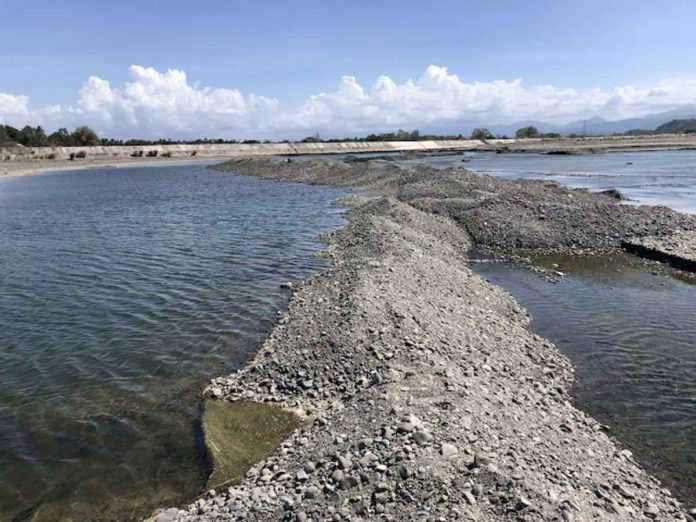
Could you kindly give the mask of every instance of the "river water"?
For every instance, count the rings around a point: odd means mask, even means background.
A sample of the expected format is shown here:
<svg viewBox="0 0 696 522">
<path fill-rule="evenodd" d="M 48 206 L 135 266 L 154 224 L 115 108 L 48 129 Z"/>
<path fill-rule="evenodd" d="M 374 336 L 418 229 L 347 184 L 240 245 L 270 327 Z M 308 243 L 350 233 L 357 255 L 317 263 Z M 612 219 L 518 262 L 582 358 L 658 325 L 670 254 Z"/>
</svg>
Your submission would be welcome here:
<svg viewBox="0 0 696 522">
<path fill-rule="evenodd" d="M 696 507 L 696 285 L 653 270 L 626 254 L 608 258 L 552 258 L 536 260 L 547 267 L 556 265 L 565 275 L 559 283 L 550 282 L 529 270 L 501 263 L 486 263 L 474 266 L 476 272 L 509 291 L 533 316 L 531 330 L 553 341 L 570 360 L 577 372 L 572 394 L 579 407 L 610 427 L 612 434 L 634 451 L 635 457 L 692 507 Z"/>
<path fill-rule="evenodd" d="M 208 473 L 199 431 L 200 393 L 208 378 L 231 372 L 248 359 L 288 298 L 279 287 L 281 282 L 298 280 L 327 266 L 313 254 L 323 247 L 316 236 L 343 224 L 342 212 L 330 203 L 342 193 L 329 188 L 268 181 L 214 171 L 195 165 L 88 170 L 0 180 L 0 520 L 21 519 L 49 520 L 136 519 L 159 505 L 175 504 L 199 494 Z"/>
<path fill-rule="evenodd" d="M 582 155 L 512 154 L 501 154 L 473 152 L 462 155 L 433 156 L 403 163 L 426 163 L 437 167 L 462 166 L 472 171 L 486 173 L 505 178 L 555 180 L 564 185 L 597 191 L 615 188 L 631 199 L 641 203 L 665 205 L 681 212 L 696 213 L 696 151 L 652 151 L 646 152 L 612 153 Z"/>
</svg>

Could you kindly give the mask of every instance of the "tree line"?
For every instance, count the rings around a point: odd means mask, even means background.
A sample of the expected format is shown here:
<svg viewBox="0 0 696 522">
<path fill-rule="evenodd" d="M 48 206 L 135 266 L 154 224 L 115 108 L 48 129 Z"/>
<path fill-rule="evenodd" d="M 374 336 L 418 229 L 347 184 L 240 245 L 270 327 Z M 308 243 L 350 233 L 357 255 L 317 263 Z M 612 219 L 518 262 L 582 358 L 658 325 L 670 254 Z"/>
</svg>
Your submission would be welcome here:
<svg viewBox="0 0 696 522">
<path fill-rule="evenodd" d="M 101 141 L 96 133 L 90 128 L 86 126 L 77 127 L 71 134 L 66 128 L 61 128 L 51 134 L 47 135 L 41 126 L 34 127 L 28 126 L 18 129 L 8 125 L 0 125 L 0 146 L 14 146 L 19 145 L 27 147 L 57 147 L 90 146 L 100 145 Z"/>
<path fill-rule="evenodd" d="M 72 133 L 63 127 L 48 135 L 41 126 L 34 127 L 28 126 L 18 129 L 8 125 L 0 125 L 0 147 L 7 147 L 20 145 L 26 147 L 112 146 L 123 145 L 137 146 L 160 145 L 193 144 L 246 144 L 271 143 L 271 141 L 247 140 L 241 141 L 230 139 L 211 139 L 207 138 L 192 140 L 182 140 L 160 139 L 156 140 L 99 138 L 96 132 L 89 127 L 83 126 L 77 127 Z M 332 139 L 323 140 L 318 134 L 299 140 L 304 143 L 365 142 L 398 141 L 441 140 L 460 140 L 465 138 L 463 134 L 451 135 L 423 134 L 418 130 L 408 131 L 400 129 L 394 132 L 380 133 L 372 133 L 363 137 Z M 558 138 L 561 134 L 553 133 L 541 133 L 533 126 L 520 128 L 515 134 L 515 138 Z M 496 136 L 485 128 L 475 128 L 469 139 L 484 140 L 508 137 L 503 135 Z M 290 140 L 284 140 L 279 143 L 290 143 Z"/>
</svg>

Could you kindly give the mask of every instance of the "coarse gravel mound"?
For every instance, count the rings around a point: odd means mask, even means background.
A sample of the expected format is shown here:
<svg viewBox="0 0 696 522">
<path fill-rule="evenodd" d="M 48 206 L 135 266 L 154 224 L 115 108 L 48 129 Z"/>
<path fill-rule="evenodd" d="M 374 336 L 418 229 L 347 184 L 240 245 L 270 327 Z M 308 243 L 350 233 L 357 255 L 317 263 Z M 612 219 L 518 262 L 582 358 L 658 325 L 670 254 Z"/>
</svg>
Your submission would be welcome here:
<svg viewBox="0 0 696 522">
<path fill-rule="evenodd" d="M 504 247 L 503 237 L 515 237 L 532 249 L 547 249 L 556 244 L 542 232 L 552 230 L 569 245 L 591 246 L 586 231 L 544 227 L 554 215 L 582 214 L 548 205 L 549 216 L 536 227 L 520 225 L 505 233 L 501 225 L 486 233 L 485 222 L 497 203 L 527 216 L 540 208 L 513 200 L 514 184 L 500 184 L 472 175 L 474 193 L 457 195 L 456 211 L 445 211 L 443 194 L 427 195 L 425 176 L 436 174 L 423 168 L 409 171 L 368 163 L 354 172 L 364 181 L 385 174 L 372 185 L 354 181 L 352 167 L 341 162 L 311 163 L 292 162 L 276 170 L 276 178 L 320 183 L 335 175 L 347 186 L 378 187 L 391 194 L 350 211 L 350 225 L 328 236 L 328 252 L 333 267 L 296 285 L 288 308 L 251 363 L 236 374 L 214 380 L 205 393 L 225 401 L 243 399 L 281 404 L 309 420 L 270 457 L 252 468 L 240 484 L 215 492 L 183 509 L 171 508 L 156 515 L 155 521 L 252 520 L 475 520 L 480 521 L 687 520 L 688 515 L 658 481 L 644 472 L 595 420 L 573 407 L 567 394 L 574 375 L 569 363 L 552 344 L 527 330 L 530 318 L 509 294 L 474 274 L 467 265 L 466 252 L 474 242 Z M 233 169 L 246 174 L 269 172 L 282 162 L 255 160 Z M 559 195 L 571 193 L 590 207 L 620 215 L 610 201 L 590 204 L 584 194 L 558 189 Z M 470 198 L 478 201 L 485 191 L 493 202 L 465 209 Z M 616 248 L 614 235 L 607 235 L 600 248 Z M 622 224 L 605 226 L 620 235 Z M 453 187 L 458 183 L 450 172 L 446 178 Z M 645 221 L 645 226 L 660 227 L 659 223 Z"/>
</svg>

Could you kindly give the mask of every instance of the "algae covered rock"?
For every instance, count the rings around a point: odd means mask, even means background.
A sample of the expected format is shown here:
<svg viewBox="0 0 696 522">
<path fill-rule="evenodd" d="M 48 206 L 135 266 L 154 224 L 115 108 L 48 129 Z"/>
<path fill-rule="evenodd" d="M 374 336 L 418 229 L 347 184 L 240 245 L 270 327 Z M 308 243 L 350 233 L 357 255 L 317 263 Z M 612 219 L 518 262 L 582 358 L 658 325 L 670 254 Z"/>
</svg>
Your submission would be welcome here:
<svg viewBox="0 0 696 522">
<path fill-rule="evenodd" d="M 208 481 L 207 488 L 216 488 L 222 485 L 239 482 L 250 467 L 271 455 L 275 450 L 300 424 L 300 418 L 293 412 L 274 404 L 245 401 L 231 402 L 223 400 L 208 399 L 204 404 L 203 428 L 206 444 L 212 461 L 213 471 Z"/>
</svg>

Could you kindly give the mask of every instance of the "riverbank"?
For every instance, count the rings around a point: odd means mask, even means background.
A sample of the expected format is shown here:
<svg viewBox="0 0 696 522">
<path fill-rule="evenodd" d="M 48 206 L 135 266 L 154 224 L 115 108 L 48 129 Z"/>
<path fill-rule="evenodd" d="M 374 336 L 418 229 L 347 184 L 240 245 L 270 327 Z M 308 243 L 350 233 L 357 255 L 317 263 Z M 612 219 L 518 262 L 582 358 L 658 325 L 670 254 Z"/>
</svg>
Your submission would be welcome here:
<svg viewBox="0 0 696 522">
<path fill-rule="evenodd" d="M 301 414 L 306 423 L 269 458 L 253 466 L 240 484 L 217 491 L 182 510 L 174 508 L 161 512 L 155 520 L 249 519 L 254 520 L 392 519 L 467 520 L 686 520 L 689 515 L 659 482 L 639 468 L 631 454 L 605 433 L 604 427 L 571 405 L 568 391 L 573 379 L 573 368 L 552 344 L 528 331 L 529 315 L 505 292 L 472 273 L 466 252 L 473 246 L 513 257 L 533 252 L 604 253 L 621 249 L 621 238 L 629 234 L 656 235 L 674 229 L 693 229 L 695 220 L 666 209 L 623 206 L 610 197 L 538 182 L 498 180 L 457 170 L 438 171 L 423 166 L 405 170 L 384 160 L 358 164 L 327 160 L 306 162 L 260 159 L 233 161 L 216 168 L 242 174 L 376 190 L 386 195 L 350 211 L 350 224 L 327 238 L 332 268 L 297 285 L 288 309 L 251 363 L 240 372 L 213 381 L 206 394 L 219 400 L 248 400 L 277 403 Z"/>
<path fill-rule="evenodd" d="M 208 160 L 263 156 L 294 156 L 332 154 L 389 153 L 400 152 L 413 155 L 446 152 L 483 151 L 500 153 L 583 154 L 614 152 L 696 149 L 696 134 L 680 134 L 675 135 L 621 136 L 598 136 L 565 138 L 504 139 L 480 140 L 467 139 L 381 142 L 258 143 L 250 144 L 193 144 L 72 147 L 28 147 L 0 148 L 0 178 L 43 172 L 122 165 L 149 164 L 164 162 L 204 159 Z"/>
</svg>

